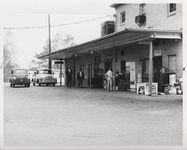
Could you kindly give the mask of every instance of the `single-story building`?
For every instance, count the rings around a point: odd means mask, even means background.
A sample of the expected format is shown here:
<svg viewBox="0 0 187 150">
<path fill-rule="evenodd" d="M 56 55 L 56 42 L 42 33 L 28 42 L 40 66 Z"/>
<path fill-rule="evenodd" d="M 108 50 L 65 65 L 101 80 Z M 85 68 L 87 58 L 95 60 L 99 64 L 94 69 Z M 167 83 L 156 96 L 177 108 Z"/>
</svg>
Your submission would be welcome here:
<svg viewBox="0 0 187 150">
<path fill-rule="evenodd" d="M 77 86 L 76 75 L 80 68 L 84 71 L 85 79 L 83 85 L 85 87 L 97 87 L 95 88 L 103 87 L 104 75 L 110 66 L 111 67 L 115 77 L 115 72 L 124 72 L 129 75 L 129 89 L 135 90 L 138 82 L 149 82 L 150 88 L 153 82 L 158 82 L 159 90 L 163 90 L 164 84 L 168 84 L 168 76 L 165 74 L 176 74 L 176 78 L 178 79 L 182 78 L 183 61 L 182 52 L 182 31 L 177 30 L 147 29 L 138 29 L 126 28 L 125 30 L 118 32 L 113 33 L 97 39 L 81 44 L 60 50 L 39 57 L 40 59 L 63 60 L 65 61 L 65 66 L 71 66 L 73 70 L 73 85 Z M 151 87 L 149 92 L 151 93 Z"/>
</svg>

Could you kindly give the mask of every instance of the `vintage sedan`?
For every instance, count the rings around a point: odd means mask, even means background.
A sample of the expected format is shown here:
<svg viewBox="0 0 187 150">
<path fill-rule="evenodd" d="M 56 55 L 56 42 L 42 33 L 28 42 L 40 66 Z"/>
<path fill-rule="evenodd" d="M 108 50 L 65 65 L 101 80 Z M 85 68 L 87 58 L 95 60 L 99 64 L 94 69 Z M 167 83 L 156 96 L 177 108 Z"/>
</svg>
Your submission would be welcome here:
<svg viewBox="0 0 187 150">
<path fill-rule="evenodd" d="M 30 81 L 28 77 L 28 70 L 26 69 L 14 69 L 12 70 L 11 71 L 11 76 L 9 80 L 10 84 L 10 87 L 15 87 L 15 85 L 25 85 L 25 87 L 30 87 Z"/>
<path fill-rule="evenodd" d="M 42 85 L 40 84 L 46 84 L 48 86 L 50 84 L 52 84 L 54 87 L 57 82 L 57 78 L 54 77 L 50 69 L 44 69 L 46 68 L 37 70 L 37 72 L 34 78 L 33 79 L 33 83 L 34 87 L 36 83 L 37 84 L 40 86 Z"/>
</svg>

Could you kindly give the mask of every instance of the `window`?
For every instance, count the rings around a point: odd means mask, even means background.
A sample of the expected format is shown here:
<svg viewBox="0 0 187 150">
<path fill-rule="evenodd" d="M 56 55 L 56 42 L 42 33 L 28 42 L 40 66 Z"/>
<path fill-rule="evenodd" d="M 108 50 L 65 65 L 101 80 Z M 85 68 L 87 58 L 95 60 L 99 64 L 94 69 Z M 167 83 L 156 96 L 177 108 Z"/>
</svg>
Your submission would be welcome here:
<svg viewBox="0 0 187 150">
<path fill-rule="evenodd" d="M 13 73 L 16 74 L 28 74 L 27 70 L 21 69 L 17 70 L 14 70 Z"/>
<path fill-rule="evenodd" d="M 95 63 L 101 63 L 101 55 L 97 55 L 99 56 L 95 56 Z"/>
<path fill-rule="evenodd" d="M 125 72 L 126 70 L 126 62 L 127 61 L 123 60 L 121 62 L 121 72 Z"/>
<path fill-rule="evenodd" d="M 176 10 L 176 4 L 172 3 L 170 4 L 169 5 L 169 12 L 177 11 Z"/>
<path fill-rule="evenodd" d="M 121 50 L 120 54 L 121 52 L 121 56 L 124 56 L 124 50 Z"/>
<path fill-rule="evenodd" d="M 146 10 L 146 5 L 147 4 L 144 3 L 140 4 L 139 10 L 139 14 L 142 15 L 144 14 L 145 16 Z"/>
<path fill-rule="evenodd" d="M 142 67 L 142 82 L 147 82 L 148 81 L 149 71 L 149 58 L 143 58 Z"/>
<path fill-rule="evenodd" d="M 168 68 L 170 73 L 176 73 L 176 55 L 168 55 Z"/>
<path fill-rule="evenodd" d="M 169 4 L 168 5 L 168 9 L 167 7 L 168 11 L 168 16 L 171 16 L 176 14 L 176 3 L 171 3 Z"/>
<path fill-rule="evenodd" d="M 149 59 L 146 59 L 145 62 L 145 73 L 148 74 L 149 74 Z"/>
<path fill-rule="evenodd" d="M 126 12 L 125 11 L 121 13 L 120 16 L 121 24 L 125 23 L 126 17 Z"/>
</svg>

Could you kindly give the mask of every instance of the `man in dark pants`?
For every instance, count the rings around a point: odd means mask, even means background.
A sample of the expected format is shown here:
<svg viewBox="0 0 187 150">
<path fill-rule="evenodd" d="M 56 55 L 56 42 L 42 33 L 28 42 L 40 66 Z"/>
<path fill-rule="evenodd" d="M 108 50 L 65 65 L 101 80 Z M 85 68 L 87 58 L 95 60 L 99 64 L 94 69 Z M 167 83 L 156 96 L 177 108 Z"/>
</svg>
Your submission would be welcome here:
<svg viewBox="0 0 187 150">
<path fill-rule="evenodd" d="M 67 85 L 67 89 L 68 87 L 71 88 L 71 84 L 72 76 L 72 70 L 70 66 L 69 66 L 66 71 Z"/>
<path fill-rule="evenodd" d="M 82 88 L 84 77 L 84 72 L 80 69 L 78 73 L 77 73 L 78 87 Z"/>
</svg>

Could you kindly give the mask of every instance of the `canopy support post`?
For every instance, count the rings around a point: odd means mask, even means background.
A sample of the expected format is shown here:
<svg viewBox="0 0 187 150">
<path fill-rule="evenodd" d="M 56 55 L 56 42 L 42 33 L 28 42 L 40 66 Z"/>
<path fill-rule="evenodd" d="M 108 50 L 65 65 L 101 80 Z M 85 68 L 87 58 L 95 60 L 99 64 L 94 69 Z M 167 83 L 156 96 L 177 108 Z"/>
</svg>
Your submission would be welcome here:
<svg viewBox="0 0 187 150">
<path fill-rule="evenodd" d="M 153 95 L 152 94 L 152 80 L 153 66 L 153 47 L 152 40 L 150 40 L 149 43 L 149 96 Z"/>
</svg>

